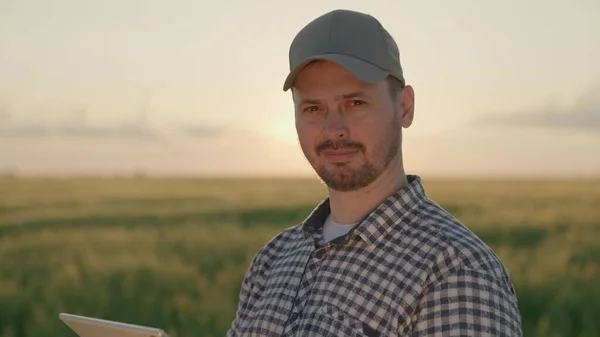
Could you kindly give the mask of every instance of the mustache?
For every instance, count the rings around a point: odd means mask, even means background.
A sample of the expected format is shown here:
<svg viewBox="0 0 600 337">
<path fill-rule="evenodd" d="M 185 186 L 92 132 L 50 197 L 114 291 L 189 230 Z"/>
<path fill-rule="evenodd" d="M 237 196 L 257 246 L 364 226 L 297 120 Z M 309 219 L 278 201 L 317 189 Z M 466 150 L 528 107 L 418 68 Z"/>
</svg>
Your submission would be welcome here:
<svg viewBox="0 0 600 337">
<path fill-rule="evenodd" d="M 363 150 L 364 146 L 360 143 L 354 142 L 347 140 L 342 140 L 334 142 L 330 140 L 328 140 L 323 142 L 316 147 L 316 151 L 318 155 L 319 154 L 323 151 L 329 149 L 335 150 L 342 149 L 352 149 Z"/>
</svg>

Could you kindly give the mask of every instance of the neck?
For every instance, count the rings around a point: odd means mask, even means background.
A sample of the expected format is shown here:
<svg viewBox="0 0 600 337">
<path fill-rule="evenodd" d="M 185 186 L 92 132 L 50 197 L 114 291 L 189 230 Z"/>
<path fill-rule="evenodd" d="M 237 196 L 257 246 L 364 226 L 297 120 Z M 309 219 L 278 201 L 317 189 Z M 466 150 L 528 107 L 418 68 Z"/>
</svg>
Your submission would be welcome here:
<svg viewBox="0 0 600 337">
<path fill-rule="evenodd" d="M 367 186 L 358 190 L 347 192 L 343 192 L 329 189 L 329 199 L 332 217 L 335 222 L 342 224 L 348 224 L 358 222 L 368 215 L 372 210 L 379 206 L 382 202 L 407 184 L 407 177 L 401 164 L 394 160 L 388 167 L 374 182 Z"/>
</svg>

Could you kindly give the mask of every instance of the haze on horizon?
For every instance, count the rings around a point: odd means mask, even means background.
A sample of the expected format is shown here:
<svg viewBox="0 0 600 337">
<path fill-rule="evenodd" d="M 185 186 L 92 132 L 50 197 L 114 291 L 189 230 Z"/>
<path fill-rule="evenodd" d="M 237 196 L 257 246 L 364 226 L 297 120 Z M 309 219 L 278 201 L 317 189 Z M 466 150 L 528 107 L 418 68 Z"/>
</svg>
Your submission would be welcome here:
<svg viewBox="0 0 600 337">
<path fill-rule="evenodd" d="M 31 174 L 106 174 L 142 172 L 154 174 L 263 175 L 313 175 L 297 144 L 291 97 L 281 89 L 288 67 L 287 50 L 296 32 L 316 16 L 338 7 L 362 11 L 376 16 L 397 40 L 408 83 L 416 89 L 416 105 L 414 126 L 403 131 L 405 165 L 409 173 L 433 176 L 600 176 L 600 2 L 595 0 L 563 1 L 444 2 L 440 0 L 424 2 L 392 1 L 322 1 L 284 2 L 271 0 L 202 2 L 189 0 L 156 1 L 3 0 L 0 4 L 0 149 L 0 170 Z"/>
</svg>

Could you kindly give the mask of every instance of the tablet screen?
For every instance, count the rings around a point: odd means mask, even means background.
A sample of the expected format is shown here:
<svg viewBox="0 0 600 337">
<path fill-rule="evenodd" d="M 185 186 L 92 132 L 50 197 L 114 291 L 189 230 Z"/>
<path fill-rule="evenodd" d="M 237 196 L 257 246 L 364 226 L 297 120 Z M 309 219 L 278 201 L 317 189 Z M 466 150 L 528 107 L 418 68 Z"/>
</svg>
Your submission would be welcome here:
<svg viewBox="0 0 600 337">
<path fill-rule="evenodd" d="M 89 317 L 64 313 L 60 313 L 59 318 L 68 326 L 80 337 L 104 337 L 108 336 L 115 337 L 168 337 L 166 333 L 160 329 L 138 325 L 112 321 Z"/>
</svg>

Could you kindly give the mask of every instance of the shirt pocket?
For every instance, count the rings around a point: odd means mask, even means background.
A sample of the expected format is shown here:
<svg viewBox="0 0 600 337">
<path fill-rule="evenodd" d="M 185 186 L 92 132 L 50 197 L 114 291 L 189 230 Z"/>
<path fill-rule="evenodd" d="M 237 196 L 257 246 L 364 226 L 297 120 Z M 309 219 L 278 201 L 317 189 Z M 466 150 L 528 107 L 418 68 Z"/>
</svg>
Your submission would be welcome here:
<svg viewBox="0 0 600 337">
<path fill-rule="evenodd" d="M 339 336 L 362 337 L 378 337 L 382 336 L 380 332 L 371 327 L 367 322 L 363 322 L 341 309 L 330 305 L 324 305 L 321 310 L 324 315 L 331 319 L 336 330 L 339 330 Z"/>
</svg>

